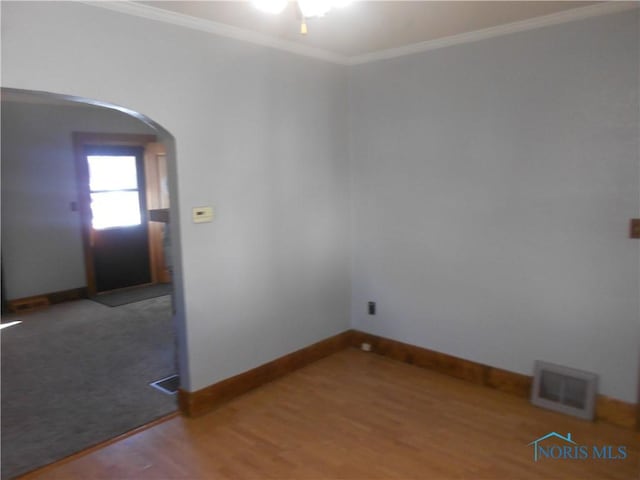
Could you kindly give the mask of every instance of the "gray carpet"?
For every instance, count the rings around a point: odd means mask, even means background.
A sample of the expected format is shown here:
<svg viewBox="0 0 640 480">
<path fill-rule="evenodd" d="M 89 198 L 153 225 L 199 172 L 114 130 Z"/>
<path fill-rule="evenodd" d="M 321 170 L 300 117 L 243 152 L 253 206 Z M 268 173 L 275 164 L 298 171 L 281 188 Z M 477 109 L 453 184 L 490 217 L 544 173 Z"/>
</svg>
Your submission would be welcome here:
<svg viewBox="0 0 640 480">
<path fill-rule="evenodd" d="M 144 300 L 161 296 L 170 295 L 172 291 L 172 284 L 157 284 L 141 287 L 136 287 L 98 295 L 90 299 L 107 306 L 114 307 L 137 302 Z"/>
<path fill-rule="evenodd" d="M 56 305 L 38 312 L 3 317 L 3 323 L 18 319 L 23 320 L 22 324 L 4 329 L 0 332 L 1 352 L 1 447 L 1 478 L 6 480 L 116 436 L 176 410 L 176 397 L 162 393 L 147 384 L 175 373 L 173 329 L 171 319 L 170 297 L 165 296 L 115 308 L 110 308 L 88 300 L 83 300 Z"/>
</svg>

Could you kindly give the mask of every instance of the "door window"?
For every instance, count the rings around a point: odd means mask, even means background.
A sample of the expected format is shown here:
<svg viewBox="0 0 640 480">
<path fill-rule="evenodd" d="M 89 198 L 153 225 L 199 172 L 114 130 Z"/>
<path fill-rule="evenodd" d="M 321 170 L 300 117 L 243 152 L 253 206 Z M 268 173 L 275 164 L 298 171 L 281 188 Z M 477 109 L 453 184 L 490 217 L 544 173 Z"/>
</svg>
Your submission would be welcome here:
<svg viewBox="0 0 640 480">
<path fill-rule="evenodd" d="M 89 171 L 89 182 L 91 202 L 92 222 L 93 229 L 99 230 L 116 227 L 122 227 L 140 225 L 142 220 L 140 209 L 140 197 L 138 187 L 137 157 L 125 155 L 121 156 L 109 155 L 87 155 Z"/>
</svg>

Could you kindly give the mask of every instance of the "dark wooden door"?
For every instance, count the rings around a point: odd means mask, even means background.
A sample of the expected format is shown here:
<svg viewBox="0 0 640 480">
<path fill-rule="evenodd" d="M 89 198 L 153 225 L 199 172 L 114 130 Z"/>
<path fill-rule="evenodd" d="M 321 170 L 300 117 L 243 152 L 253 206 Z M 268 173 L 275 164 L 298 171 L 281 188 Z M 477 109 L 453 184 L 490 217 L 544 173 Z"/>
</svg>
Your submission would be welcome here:
<svg viewBox="0 0 640 480">
<path fill-rule="evenodd" d="M 90 232 L 90 243 L 96 291 L 98 293 L 151 282 L 148 223 L 145 192 L 144 169 L 144 147 L 118 146 L 85 146 L 85 156 L 88 182 L 91 219 Z"/>
</svg>

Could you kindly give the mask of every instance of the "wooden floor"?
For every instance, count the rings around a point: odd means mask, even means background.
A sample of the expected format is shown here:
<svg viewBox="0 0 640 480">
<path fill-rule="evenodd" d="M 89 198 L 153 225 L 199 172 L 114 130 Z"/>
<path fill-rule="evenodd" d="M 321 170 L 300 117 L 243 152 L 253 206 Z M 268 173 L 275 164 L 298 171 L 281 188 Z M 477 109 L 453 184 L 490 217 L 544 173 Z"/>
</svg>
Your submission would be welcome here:
<svg viewBox="0 0 640 480">
<path fill-rule="evenodd" d="M 354 349 L 336 354 L 243 396 L 207 415 L 196 419 L 177 417 L 92 453 L 36 472 L 22 478 L 89 479 L 246 479 L 383 479 L 589 479 L 594 478 L 636 480 L 640 478 L 639 455 L 640 434 L 609 425 L 590 423 L 530 406 L 526 400 Z M 547 458 L 534 462 L 530 442 L 552 431 L 568 434 L 581 445 L 626 445 L 628 453 L 626 460 L 555 460 Z"/>
</svg>

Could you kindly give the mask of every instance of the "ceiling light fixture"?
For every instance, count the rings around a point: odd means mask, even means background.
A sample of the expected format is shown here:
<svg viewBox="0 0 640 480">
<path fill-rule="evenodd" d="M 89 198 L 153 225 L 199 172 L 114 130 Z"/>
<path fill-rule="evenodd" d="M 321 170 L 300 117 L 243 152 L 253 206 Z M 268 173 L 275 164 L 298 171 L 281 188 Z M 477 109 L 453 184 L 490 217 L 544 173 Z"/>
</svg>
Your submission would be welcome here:
<svg viewBox="0 0 640 480">
<path fill-rule="evenodd" d="M 352 0 L 297 0 L 297 4 L 301 18 L 301 23 L 300 34 L 307 35 L 307 29 L 306 18 L 323 17 L 333 8 L 341 8 L 349 4 Z M 252 4 L 258 9 L 266 13 L 273 14 L 279 14 L 283 12 L 288 4 L 288 0 L 252 0 Z"/>
</svg>

